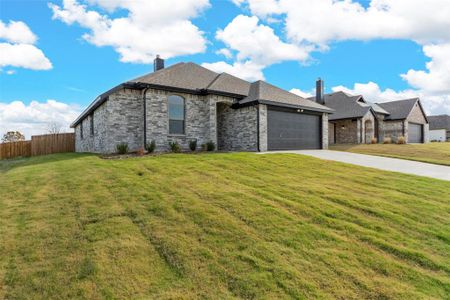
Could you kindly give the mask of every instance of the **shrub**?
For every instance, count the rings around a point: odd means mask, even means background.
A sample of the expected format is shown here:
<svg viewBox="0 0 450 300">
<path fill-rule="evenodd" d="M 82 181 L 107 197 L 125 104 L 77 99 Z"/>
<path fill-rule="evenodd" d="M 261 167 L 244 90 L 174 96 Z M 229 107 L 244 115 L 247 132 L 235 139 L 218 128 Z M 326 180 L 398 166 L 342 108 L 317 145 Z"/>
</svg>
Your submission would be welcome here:
<svg viewBox="0 0 450 300">
<path fill-rule="evenodd" d="M 189 147 L 191 151 L 195 151 L 197 147 L 197 140 L 191 140 L 189 143 Z"/>
<path fill-rule="evenodd" d="M 116 149 L 118 154 L 124 154 L 128 153 L 128 144 L 126 143 L 120 143 L 116 145 Z"/>
<path fill-rule="evenodd" d="M 179 153 L 181 150 L 181 148 L 179 144 L 177 143 L 179 142 L 169 142 L 169 144 L 171 151 L 175 153 Z"/>
<path fill-rule="evenodd" d="M 392 139 L 389 137 L 385 138 L 384 137 L 383 144 L 391 144 L 392 143 Z"/>
<path fill-rule="evenodd" d="M 139 148 L 136 152 L 137 155 L 139 156 L 143 156 L 145 152 L 144 148 Z"/>
<path fill-rule="evenodd" d="M 146 149 L 148 153 L 153 153 L 156 147 L 156 143 L 153 139 L 151 142 L 146 144 L 145 146 L 145 150 Z"/>
<path fill-rule="evenodd" d="M 397 144 L 406 144 L 406 140 L 404 136 L 400 136 L 397 140 Z"/>
<path fill-rule="evenodd" d="M 377 143 L 377 139 L 376 138 L 372 138 L 371 140 L 371 144 L 376 144 Z"/>
<path fill-rule="evenodd" d="M 206 143 L 206 150 L 209 151 L 214 151 L 215 149 L 215 143 L 211 141 L 210 141 Z"/>
</svg>

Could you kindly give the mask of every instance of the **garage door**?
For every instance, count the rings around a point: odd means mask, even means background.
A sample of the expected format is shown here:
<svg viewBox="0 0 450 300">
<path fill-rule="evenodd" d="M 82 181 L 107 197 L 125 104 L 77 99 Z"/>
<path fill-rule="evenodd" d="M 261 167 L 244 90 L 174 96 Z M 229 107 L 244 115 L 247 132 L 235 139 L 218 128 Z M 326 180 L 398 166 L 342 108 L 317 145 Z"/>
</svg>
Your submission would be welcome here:
<svg viewBox="0 0 450 300">
<path fill-rule="evenodd" d="M 408 123 L 408 143 L 422 143 L 423 141 L 423 133 L 422 126 L 424 126 L 420 124 Z"/>
<path fill-rule="evenodd" d="M 321 116 L 311 114 L 299 113 L 295 111 L 289 111 L 269 108 L 268 113 L 268 150 L 286 150 L 309 149 L 321 149 Z"/>
</svg>

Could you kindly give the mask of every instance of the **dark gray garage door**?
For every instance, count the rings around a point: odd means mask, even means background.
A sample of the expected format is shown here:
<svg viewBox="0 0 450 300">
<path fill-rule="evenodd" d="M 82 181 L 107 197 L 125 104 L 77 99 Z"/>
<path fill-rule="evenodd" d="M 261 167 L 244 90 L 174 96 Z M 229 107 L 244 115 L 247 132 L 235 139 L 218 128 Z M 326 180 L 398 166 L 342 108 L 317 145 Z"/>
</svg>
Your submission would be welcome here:
<svg viewBox="0 0 450 300">
<path fill-rule="evenodd" d="M 423 141 L 423 132 L 422 128 L 424 126 L 420 124 L 408 123 L 408 143 L 422 143 Z"/>
<path fill-rule="evenodd" d="M 321 149 L 321 117 L 322 116 L 295 112 L 297 111 L 288 111 L 269 108 L 268 113 L 268 150 L 286 150 L 309 149 Z"/>
</svg>

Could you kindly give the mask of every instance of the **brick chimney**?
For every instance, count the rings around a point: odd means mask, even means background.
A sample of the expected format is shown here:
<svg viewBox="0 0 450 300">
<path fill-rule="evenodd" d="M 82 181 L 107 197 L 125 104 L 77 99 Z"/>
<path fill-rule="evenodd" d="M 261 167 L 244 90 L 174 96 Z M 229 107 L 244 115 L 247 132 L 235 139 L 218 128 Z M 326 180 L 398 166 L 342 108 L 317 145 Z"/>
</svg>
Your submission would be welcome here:
<svg viewBox="0 0 450 300">
<path fill-rule="evenodd" d="M 316 102 L 323 105 L 325 104 L 324 91 L 324 82 L 321 78 L 318 78 L 317 82 L 316 80 Z"/>
<path fill-rule="evenodd" d="M 154 60 L 154 72 L 155 72 L 159 70 L 164 69 L 164 59 L 160 58 L 160 57 L 158 54 Z"/>
</svg>

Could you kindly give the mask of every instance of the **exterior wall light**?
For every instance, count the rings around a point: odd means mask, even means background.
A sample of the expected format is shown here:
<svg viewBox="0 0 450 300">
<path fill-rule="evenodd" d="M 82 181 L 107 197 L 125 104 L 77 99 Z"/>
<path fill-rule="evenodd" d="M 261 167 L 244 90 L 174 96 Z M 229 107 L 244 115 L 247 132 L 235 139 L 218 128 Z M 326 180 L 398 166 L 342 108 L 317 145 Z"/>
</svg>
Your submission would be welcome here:
<svg viewBox="0 0 450 300">
<path fill-rule="evenodd" d="M 297 109 L 297 113 L 298 111 L 299 113 L 305 111 L 302 109 Z"/>
</svg>

